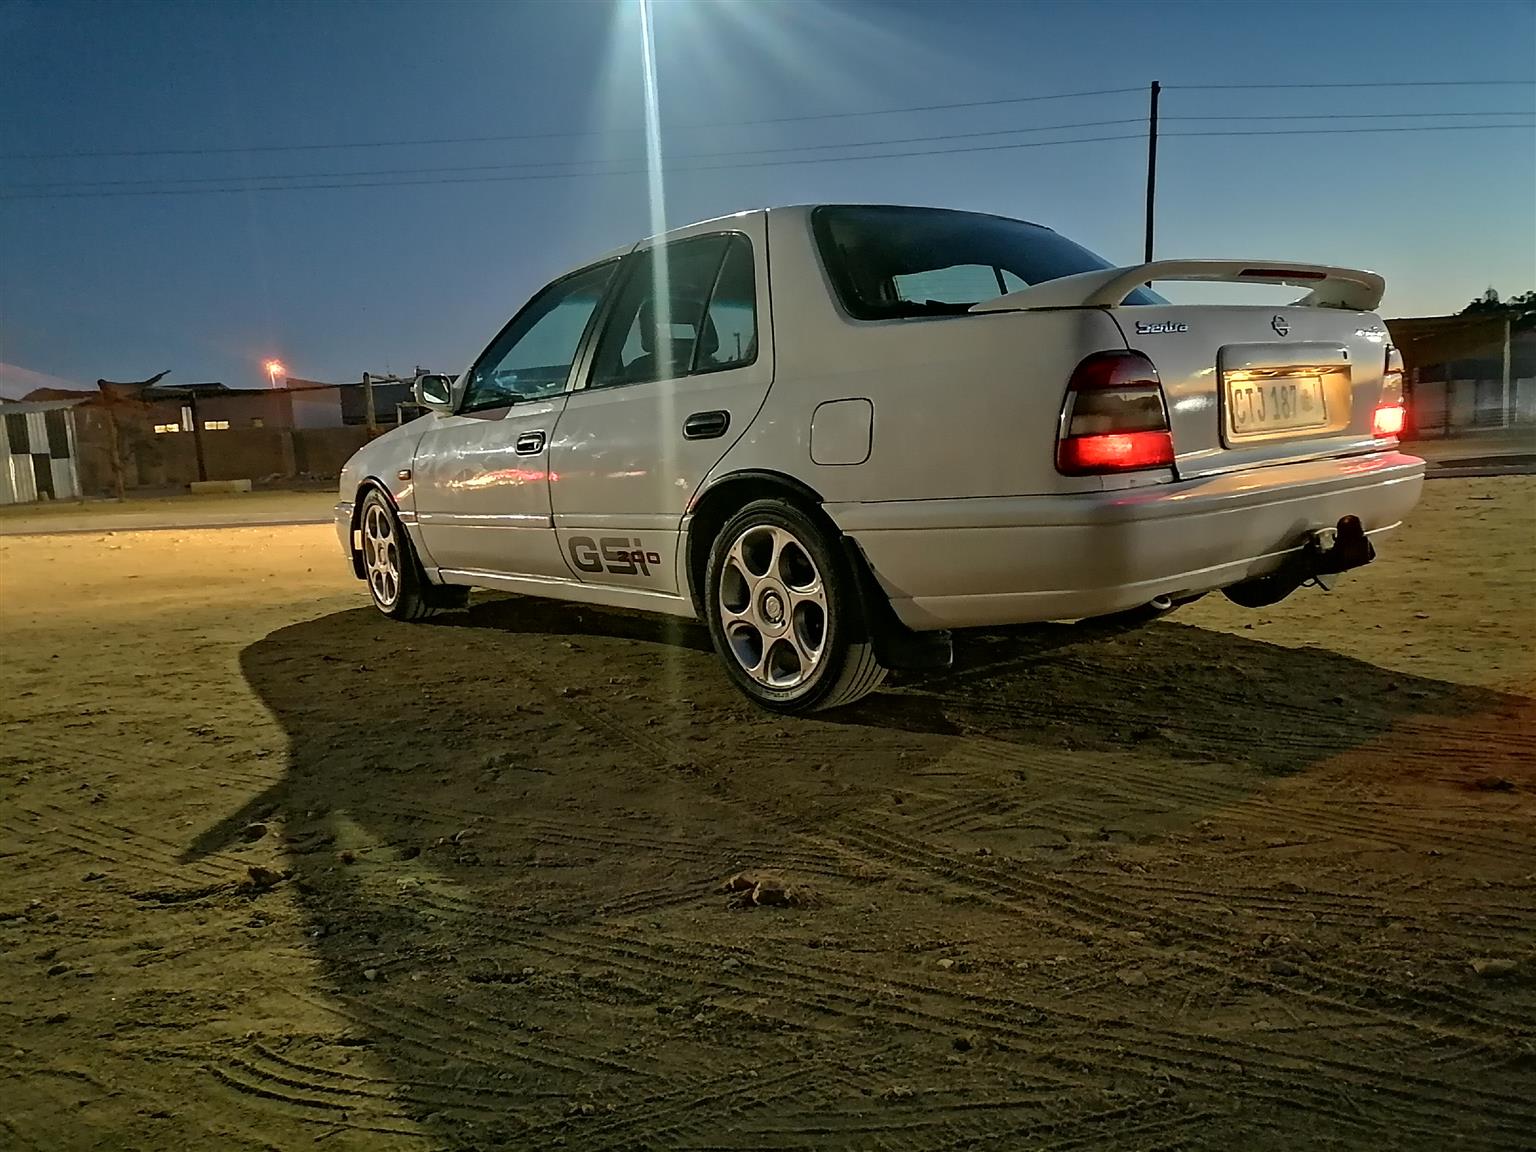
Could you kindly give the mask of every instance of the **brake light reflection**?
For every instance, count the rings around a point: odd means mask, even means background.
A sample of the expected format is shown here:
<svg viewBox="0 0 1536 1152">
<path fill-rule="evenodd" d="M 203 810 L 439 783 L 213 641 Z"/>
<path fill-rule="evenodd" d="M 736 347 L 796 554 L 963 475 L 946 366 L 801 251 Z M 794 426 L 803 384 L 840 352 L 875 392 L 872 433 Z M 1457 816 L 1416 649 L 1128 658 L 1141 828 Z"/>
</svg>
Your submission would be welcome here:
<svg viewBox="0 0 1536 1152">
<path fill-rule="evenodd" d="M 1405 408 L 1401 405 L 1386 405 L 1377 408 L 1374 415 L 1373 428 L 1374 435 L 1378 437 L 1396 437 L 1401 433 L 1405 425 Z"/>
</svg>

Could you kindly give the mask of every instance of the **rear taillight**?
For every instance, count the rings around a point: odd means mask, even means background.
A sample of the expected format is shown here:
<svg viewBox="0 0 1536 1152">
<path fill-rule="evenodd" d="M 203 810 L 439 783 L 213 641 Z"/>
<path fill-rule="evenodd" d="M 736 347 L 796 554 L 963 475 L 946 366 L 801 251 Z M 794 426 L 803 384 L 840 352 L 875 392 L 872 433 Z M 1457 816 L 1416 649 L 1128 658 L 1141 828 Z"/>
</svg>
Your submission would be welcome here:
<svg viewBox="0 0 1536 1152">
<path fill-rule="evenodd" d="M 1172 467 L 1174 456 L 1166 408 L 1158 373 L 1149 359 L 1139 352 L 1099 352 L 1084 359 L 1072 373 L 1063 407 L 1057 449 L 1057 470 L 1066 475 L 1086 475 Z"/>
<path fill-rule="evenodd" d="M 1379 438 L 1396 438 L 1403 430 L 1406 418 L 1406 412 L 1403 400 L 1403 364 L 1401 355 L 1395 347 L 1388 346 L 1386 350 L 1386 360 L 1380 397 L 1373 419 L 1373 434 Z"/>
</svg>

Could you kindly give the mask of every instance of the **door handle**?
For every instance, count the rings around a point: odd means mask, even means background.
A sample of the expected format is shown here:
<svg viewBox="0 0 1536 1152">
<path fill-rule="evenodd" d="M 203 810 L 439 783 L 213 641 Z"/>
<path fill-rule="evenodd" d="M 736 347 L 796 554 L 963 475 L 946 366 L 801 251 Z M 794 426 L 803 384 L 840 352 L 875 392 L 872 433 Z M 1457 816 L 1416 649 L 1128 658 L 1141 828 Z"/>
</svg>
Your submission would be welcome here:
<svg viewBox="0 0 1536 1152">
<path fill-rule="evenodd" d="M 690 414 L 685 420 L 683 427 L 683 435 L 685 439 L 694 440 L 717 438 L 723 435 L 729 427 L 730 417 L 727 411 L 715 410 Z"/>
<path fill-rule="evenodd" d="M 535 455 L 543 450 L 546 442 L 546 433 L 542 430 L 521 433 L 515 441 L 515 452 L 519 455 Z"/>
</svg>

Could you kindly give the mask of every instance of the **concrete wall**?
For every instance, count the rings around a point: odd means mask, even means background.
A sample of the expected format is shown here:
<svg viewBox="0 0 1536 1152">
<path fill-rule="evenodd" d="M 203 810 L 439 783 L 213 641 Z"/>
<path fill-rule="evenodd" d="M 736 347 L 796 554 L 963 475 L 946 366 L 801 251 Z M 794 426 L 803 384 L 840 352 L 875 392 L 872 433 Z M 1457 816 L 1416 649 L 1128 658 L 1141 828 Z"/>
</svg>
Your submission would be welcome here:
<svg viewBox="0 0 1536 1152">
<path fill-rule="evenodd" d="M 340 390 L 336 388 L 316 388 L 290 392 L 294 427 L 298 429 L 330 429 L 342 426 Z"/>
<path fill-rule="evenodd" d="M 292 434 L 297 471 L 303 474 L 325 477 L 339 476 L 342 467 L 348 458 L 368 441 L 367 429 L 358 427 L 299 429 Z"/>
<path fill-rule="evenodd" d="M 330 477 L 339 475 L 342 465 L 367 439 L 366 430 L 349 428 L 285 430 L 248 428 L 203 432 L 206 479 L 213 480 L 240 479 L 264 480 L 270 477 Z M 158 435 L 152 445 L 141 446 L 136 455 L 139 483 L 144 486 L 180 485 L 197 479 L 195 444 L 192 434 Z"/>
<path fill-rule="evenodd" d="M 368 440 L 366 429 L 349 427 L 308 429 L 234 427 L 201 432 L 207 480 L 338 476 L 344 461 Z M 148 412 L 120 409 L 115 411 L 126 489 L 178 487 L 198 479 L 196 439 L 191 432 L 154 433 L 153 424 L 175 422 L 174 405 L 162 412 L 157 404 Z M 88 404 L 74 410 L 81 489 L 90 496 L 115 492 L 112 464 L 112 432 L 106 409 Z M 209 415 L 199 403 L 200 419 L 224 419 Z"/>
<path fill-rule="evenodd" d="M 230 431 L 260 427 L 266 429 L 289 428 L 295 423 L 290 394 L 284 390 L 261 391 L 251 390 L 201 398 L 197 402 L 198 417 L 202 421 L 229 421 Z"/>
</svg>

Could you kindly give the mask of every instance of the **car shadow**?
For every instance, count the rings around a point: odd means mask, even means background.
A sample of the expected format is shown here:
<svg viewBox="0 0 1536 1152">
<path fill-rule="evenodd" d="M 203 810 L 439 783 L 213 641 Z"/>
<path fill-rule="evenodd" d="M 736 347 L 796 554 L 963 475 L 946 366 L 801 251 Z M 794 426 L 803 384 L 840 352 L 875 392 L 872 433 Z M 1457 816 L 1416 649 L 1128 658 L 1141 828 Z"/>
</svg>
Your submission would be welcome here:
<svg viewBox="0 0 1536 1152">
<path fill-rule="evenodd" d="M 753 708 L 731 689 L 700 626 L 614 610 L 496 597 L 422 627 L 401 627 L 362 607 L 287 626 L 241 653 L 243 675 L 288 736 L 283 777 L 195 838 L 183 859 L 242 852 L 242 830 L 259 821 L 281 831 L 304 936 L 338 1029 L 257 1039 L 231 1058 L 254 1096 L 272 1092 L 324 1122 L 370 1132 L 423 1131 L 444 1146 L 646 1147 L 721 1134 L 709 1109 L 678 1102 L 730 1099 L 744 1066 L 792 1079 L 812 1060 L 850 1077 L 872 1060 L 862 1005 L 782 975 L 760 989 L 721 966 L 737 954 L 708 941 L 735 928 L 718 884 L 743 866 L 800 874 L 833 893 L 856 889 L 884 866 L 880 844 L 964 844 L 965 814 L 1009 811 L 1075 789 L 1078 762 L 1100 764 L 1102 780 L 1145 759 L 1144 778 L 1168 783 L 1156 820 L 1136 834 L 1188 827 L 1279 773 L 1297 773 L 1414 717 L 1501 711 L 1510 701 L 1496 694 L 1389 671 L 1331 652 L 1280 647 L 1165 621 L 1134 632 L 1052 626 L 961 637 L 951 673 L 904 677 L 858 706 L 827 717 L 788 721 Z M 942 1068 L 947 1040 L 937 1056 L 919 1045 L 882 1059 L 916 1078 L 925 1059 Z M 793 1093 L 768 1094 L 753 1114 L 765 1122 L 802 1108 Z M 927 868 L 926 847 L 902 847 L 904 867 Z M 377 1087 L 350 1063 L 366 1048 Z M 1148 807 L 1145 791 L 1121 804 Z"/>
<path fill-rule="evenodd" d="M 567 638 L 581 636 L 641 641 L 652 644 L 663 644 L 700 652 L 712 652 L 712 644 L 707 629 L 701 623 L 676 617 L 638 613 L 592 605 L 563 604 L 517 597 L 475 599 L 467 611 L 450 613 L 434 619 L 432 623 L 439 627 L 485 629 L 513 633 Z"/>
</svg>

